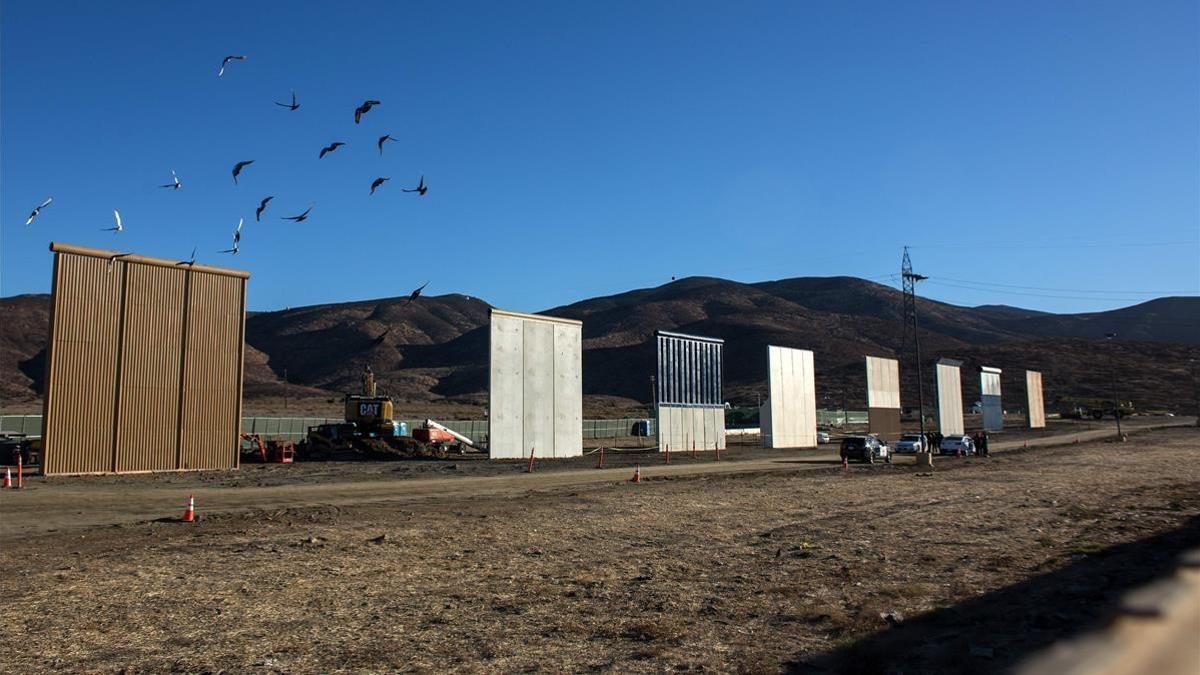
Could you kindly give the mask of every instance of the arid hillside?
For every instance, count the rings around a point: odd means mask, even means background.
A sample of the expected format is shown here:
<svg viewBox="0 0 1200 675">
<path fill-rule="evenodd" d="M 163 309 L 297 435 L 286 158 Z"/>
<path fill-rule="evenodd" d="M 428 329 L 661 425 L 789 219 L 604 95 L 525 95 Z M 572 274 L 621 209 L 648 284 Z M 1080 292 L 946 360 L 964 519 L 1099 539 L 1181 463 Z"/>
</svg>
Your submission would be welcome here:
<svg viewBox="0 0 1200 675">
<path fill-rule="evenodd" d="M 819 397 L 829 405 L 863 405 L 863 355 L 902 355 L 905 405 L 917 400 L 911 350 L 903 350 L 900 293 L 894 288 L 852 277 L 799 278 L 750 284 L 693 276 L 658 287 L 580 301 L 545 313 L 584 321 L 584 389 L 590 414 L 635 408 L 648 402 L 654 357 L 652 337 L 656 330 L 674 330 L 726 339 L 726 397 L 734 403 L 752 403 L 766 391 L 765 345 L 771 344 L 815 350 Z M 393 298 L 323 305 L 251 314 L 247 322 L 246 409 L 280 399 L 329 401 L 357 388 L 362 367 L 371 365 L 384 391 L 412 405 L 457 405 L 469 410 L 486 403 L 488 304 L 481 299 L 455 294 L 418 299 Z M 1004 386 L 1015 406 L 1023 397 L 1025 368 L 1043 370 L 1048 403 L 1059 396 L 1109 396 L 1116 376 L 1118 393 L 1142 406 L 1189 410 L 1193 394 L 1189 359 L 1200 358 L 1200 298 L 1175 296 L 1103 313 L 1059 315 L 997 305 L 969 308 L 927 300 L 918 301 L 923 359 L 928 364 L 943 356 L 965 360 L 964 397 L 969 403 L 979 395 L 975 368 L 984 364 L 1005 368 Z M 49 310 L 46 294 L 0 299 L 4 330 L 0 337 L 0 392 L 6 404 L 35 402 L 41 394 Z M 932 367 L 926 366 L 926 393 L 932 393 Z M 1116 342 L 1102 339 L 1111 330 L 1120 334 Z"/>
</svg>

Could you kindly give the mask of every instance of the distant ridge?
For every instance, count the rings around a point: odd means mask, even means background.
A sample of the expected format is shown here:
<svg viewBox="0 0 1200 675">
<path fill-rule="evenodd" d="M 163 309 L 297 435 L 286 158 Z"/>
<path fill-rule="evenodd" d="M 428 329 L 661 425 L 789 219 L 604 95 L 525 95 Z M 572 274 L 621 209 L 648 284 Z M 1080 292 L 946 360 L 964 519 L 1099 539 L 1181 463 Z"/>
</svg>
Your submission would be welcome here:
<svg viewBox="0 0 1200 675">
<path fill-rule="evenodd" d="M 843 388 L 851 405 L 862 405 L 864 354 L 892 356 L 900 349 L 900 292 L 891 287 L 854 277 L 804 277 L 747 284 L 711 277 L 690 277 L 659 286 L 585 300 L 546 310 L 546 314 L 584 320 L 584 390 L 589 399 L 633 407 L 649 400 L 654 355 L 649 342 L 655 330 L 676 330 L 726 339 L 726 397 L 735 402 L 752 403 L 765 393 L 765 344 L 809 348 L 816 352 L 818 395 L 839 406 Z M 453 401 L 477 407 L 486 402 L 488 304 L 480 299 L 453 294 L 427 297 L 409 305 L 404 298 L 388 298 L 251 313 L 247 320 L 246 402 L 267 396 L 334 397 L 357 388 L 362 367 L 370 363 L 382 388 L 403 401 Z M 1023 401 L 1023 368 L 1044 370 L 1048 402 L 1060 395 L 1106 395 L 1111 387 L 1110 359 L 1129 388 L 1121 394 L 1142 405 L 1184 408 L 1180 392 L 1191 392 L 1187 358 L 1200 358 L 1200 297 L 1166 297 L 1115 310 L 1081 314 L 1053 314 L 1004 305 L 965 307 L 924 299 L 918 301 L 923 349 L 930 364 L 940 355 L 964 358 L 969 368 L 984 363 L 1004 368 L 1005 399 L 1015 406 Z M 37 400 L 40 391 L 49 308 L 48 295 L 24 295 L 0 299 L 0 313 L 5 327 L 0 336 L 0 393 L 5 403 Z M 909 354 L 903 355 L 904 405 L 915 404 L 915 384 Z M 978 377 L 968 370 L 963 377 L 966 399 L 977 397 Z M 1101 338 L 1115 329 L 1120 340 L 1109 344 Z"/>
</svg>

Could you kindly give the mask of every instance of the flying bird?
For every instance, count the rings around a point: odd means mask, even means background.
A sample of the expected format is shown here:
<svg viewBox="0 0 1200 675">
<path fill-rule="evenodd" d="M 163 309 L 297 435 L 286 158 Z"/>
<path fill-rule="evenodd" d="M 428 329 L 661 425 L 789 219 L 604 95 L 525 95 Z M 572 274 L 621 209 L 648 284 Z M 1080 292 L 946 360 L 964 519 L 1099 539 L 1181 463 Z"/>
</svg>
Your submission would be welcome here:
<svg viewBox="0 0 1200 675">
<path fill-rule="evenodd" d="M 418 186 L 414 189 L 402 189 L 403 192 L 414 192 L 419 194 L 419 196 L 424 196 L 426 193 L 428 188 L 425 184 L 423 175 L 422 175 Z"/>
<path fill-rule="evenodd" d="M 377 144 L 379 151 L 379 153 L 382 157 L 383 151 L 383 146 L 385 142 L 390 141 L 394 142 L 399 140 L 389 135 L 384 135 L 378 139 Z"/>
<path fill-rule="evenodd" d="M 176 266 L 190 266 L 195 264 L 196 254 L 198 248 L 194 246 L 190 259 L 176 263 Z"/>
<path fill-rule="evenodd" d="M 102 231 L 113 231 L 114 233 L 118 233 L 123 231 L 123 225 L 121 217 L 118 210 L 114 208 L 113 213 L 115 221 L 115 226 L 110 228 L 103 228 Z"/>
<path fill-rule="evenodd" d="M 323 158 L 327 154 L 335 150 L 340 147 L 346 144 L 343 142 L 335 142 L 330 145 L 322 149 L 319 154 L 319 158 Z"/>
<path fill-rule="evenodd" d="M 370 192 L 373 196 L 374 191 L 379 187 L 385 182 L 391 179 L 388 177 L 379 177 L 374 180 L 371 185 Z"/>
<path fill-rule="evenodd" d="M 260 206 L 256 209 L 256 222 L 260 221 L 261 214 L 265 209 L 267 205 L 274 197 L 273 196 L 269 196 L 261 200 Z"/>
<path fill-rule="evenodd" d="M 165 188 L 178 189 L 182 187 L 182 183 L 173 169 L 172 168 L 173 183 L 169 184 L 165 184 L 158 186 L 161 188 Z"/>
<path fill-rule="evenodd" d="M 412 292 L 409 297 L 404 306 L 406 306 L 417 299 L 421 296 L 423 290 L 428 286 L 429 282 L 427 281 L 421 286 L 413 291 Z"/>
<path fill-rule="evenodd" d="M 240 236 L 240 232 L 244 223 L 244 219 L 240 218 L 239 223 L 234 234 L 232 248 L 221 251 L 223 253 L 230 253 L 235 255 L 239 252 Z"/>
<path fill-rule="evenodd" d="M 287 217 L 283 217 L 283 219 L 288 220 L 295 222 L 301 222 L 307 219 L 309 213 L 313 207 L 311 206 L 302 213 L 297 216 Z"/>
<path fill-rule="evenodd" d="M 292 92 L 292 99 L 291 104 L 275 102 L 276 105 L 287 108 L 291 111 L 294 111 L 301 106 L 296 102 L 296 96 L 294 90 Z"/>
<path fill-rule="evenodd" d="M 355 109 L 355 123 L 357 124 L 360 122 L 362 115 L 366 114 L 373 106 L 382 104 L 379 100 L 366 100 L 364 103 Z"/>
<path fill-rule="evenodd" d="M 231 61 L 238 60 L 246 60 L 247 57 L 243 55 L 231 55 L 225 57 L 222 62 L 220 69 L 218 73 L 218 77 L 222 77 L 226 67 Z"/>
<path fill-rule="evenodd" d="M 249 160 L 247 161 L 242 161 L 235 164 L 232 171 L 233 179 L 237 185 L 239 175 L 244 167 L 248 166 L 250 164 L 254 163 L 254 160 Z"/>
<path fill-rule="evenodd" d="M 27 227 L 39 216 L 41 210 L 49 205 L 53 201 L 53 197 L 48 197 L 44 202 L 34 208 L 30 214 L 26 222 Z"/>
</svg>

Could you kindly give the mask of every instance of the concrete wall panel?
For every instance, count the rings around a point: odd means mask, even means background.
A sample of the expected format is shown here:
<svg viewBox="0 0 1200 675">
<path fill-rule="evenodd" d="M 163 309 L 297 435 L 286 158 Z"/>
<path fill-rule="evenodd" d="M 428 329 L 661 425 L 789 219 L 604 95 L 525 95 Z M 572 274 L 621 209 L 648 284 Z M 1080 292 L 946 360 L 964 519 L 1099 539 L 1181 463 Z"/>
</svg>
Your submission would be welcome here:
<svg viewBox="0 0 1200 675">
<path fill-rule="evenodd" d="M 490 370 L 489 393 L 489 453 L 492 458 L 519 458 L 524 456 L 523 411 L 524 389 L 522 376 L 524 367 L 523 354 L 524 334 L 521 318 L 492 314 L 490 324 Z"/>
<path fill-rule="evenodd" d="M 1029 428 L 1042 428 L 1046 427 L 1043 391 L 1042 373 L 1038 371 L 1026 371 L 1026 382 L 1028 407 L 1027 420 Z"/>
<path fill-rule="evenodd" d="M 706 439 L 707 444 L 719 449 L 726 449 L 726 440 L 724 410 L 723 408 L 713 408 L 707 410 L 712 420 L 716 433 L 715 437 Z"/>
<path fill-rule="evenodd" d="M 540 448 L 541 457 L 553 456 L 554 427 L 554 332 L 552 324 L 525 320 L 522 327 L 524 335 L 523 352 L 523 444 L 521 448 L 522 456 L 526 456 L 531 450 Z"/>
<path fill-rule="evenodd" d="M 868 407 L 883 408 L 900 408 L 899 364 L 896 359 L 867 356 L 866 361 L 868 396 Z"/>
<path fill-rule="evenodd" d="M 939 431 L 945 435 L 964 433 L 961 375 L 961 362 L 947 359 L 942 359 L 936 366 L 938 401 Z"/>
<path fill-rule="evenodd" d="M 982 424 L 985 431 L 999 431 L 1003 429 L 1003 411 L 1001 395 L 1001 369 L 992 367 L 982 366 L 981 371 L 981 384 Z"/>
<path fill-rule="evenodd" d="M 493 309 L 491 313 L 490 339 L 489 428 L 489 453 L 492 458 L 527 458 L 532 447 L 538 457 L 569 457 L 582 455 L 581 322 L 538 315 L 520 314 Z"/>
<path fill-rule="evenodd" d="M 894 359 L 866 356 L 868 415 L 868 423 L 869 431 L 890 442 L 898 439 L 900 434 L 900 399 L 899 366 L 898 361 Z"/>
<path fill-rule="evenodd" d="M 672 453 L 691 452 L 693 441 L 698 452 L 725 448 L 724 413 L 722 408 L 705 407 L 661 406 L 657 410 L 660 451 L 664 451 L 668 444 Z"/>
<path fill-rule="evenodd" d="M 768 372 L 769 396 L 765 405 L 766 413 L 762 420 L 765 445 L 773 448 L 816 447 L 816 408 L 813 351 L 768 346 Z"/>
<path fill-rule="evenodd" d="M 582 363 L 581 330 L 580 326 L 554 325 L 555 374 L 554 393 L 554 456 L 559 457 L 577 456 L 582 454 Z"/>
</svg>

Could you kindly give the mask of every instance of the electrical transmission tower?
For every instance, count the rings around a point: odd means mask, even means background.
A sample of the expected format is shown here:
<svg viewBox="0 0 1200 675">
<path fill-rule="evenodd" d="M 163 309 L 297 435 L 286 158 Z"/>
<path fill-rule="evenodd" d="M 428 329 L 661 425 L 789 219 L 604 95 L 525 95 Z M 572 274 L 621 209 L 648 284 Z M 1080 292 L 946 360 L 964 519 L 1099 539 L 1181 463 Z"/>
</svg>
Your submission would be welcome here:
<svg viewBox="0 0 1200 675">
<path fill-rule="evenodd" d="M 901 345 L 900 349 L 901 353 L 907 350 L 909 334 L 911 330 L 914 357 L 913 364 L 917 379 L 918 389 L 920 430 L 923 448 L 928 451 L 924 446 L 927 442 L 925 434 L 924 395 L 921 356 L 918 331 L 917 309 L 915 299 L 915 290 L 917 282 L 927 279 L 927 277 L 913 272 L 907 245 L 903 253 L 901 276 L 903 281 L 903 328 Z"/>
</svg>

